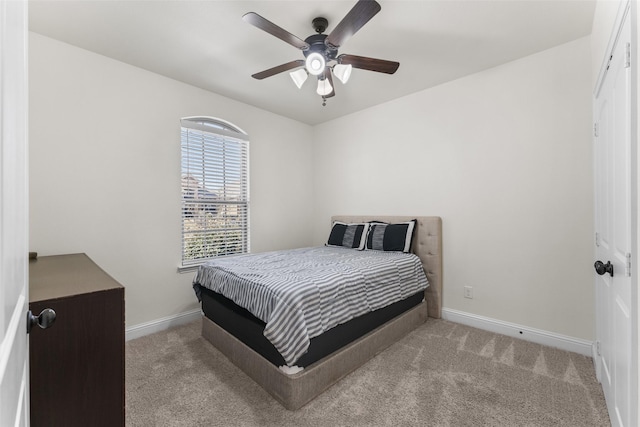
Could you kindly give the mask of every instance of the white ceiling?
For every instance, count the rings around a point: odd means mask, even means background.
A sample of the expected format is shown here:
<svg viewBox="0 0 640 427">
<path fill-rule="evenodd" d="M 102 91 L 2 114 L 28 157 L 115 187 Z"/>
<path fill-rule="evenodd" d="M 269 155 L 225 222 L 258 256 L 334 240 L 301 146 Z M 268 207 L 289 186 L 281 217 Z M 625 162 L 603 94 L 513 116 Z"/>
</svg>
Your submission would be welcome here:
<svg viewBox="0 0 640 427">
<path fill-rule="evenodd" d="M 301 51 L 241 20 L 243 14 L 252 10 L 302 39 L 314 33 L 310 20 L 320 15 L 329 20 L 328 34 L 353 6 L 356 0 L 240 1 L 162 1 L 82 0 L 78 1 L 30 0 L 29 5 L 29 22 L 30 30 L 68 43 L 308 124 L 317 124 L 547 49 L 590 34 L 595 5 L 592 0 L 496 0 L 490 1 L 422 0 L 379 0 L 383 10 L 340 48 L 340 52 L 401 62 L 399 70 L 393 75 L 355 69 L 347 86 L 335 80 L 336 96 L 328 100 L 324 108 L 310 78 L 299 91 L 286 72 L 260 81 L 251 78 L 251 74 L 303 57 Z"/>
</svg>

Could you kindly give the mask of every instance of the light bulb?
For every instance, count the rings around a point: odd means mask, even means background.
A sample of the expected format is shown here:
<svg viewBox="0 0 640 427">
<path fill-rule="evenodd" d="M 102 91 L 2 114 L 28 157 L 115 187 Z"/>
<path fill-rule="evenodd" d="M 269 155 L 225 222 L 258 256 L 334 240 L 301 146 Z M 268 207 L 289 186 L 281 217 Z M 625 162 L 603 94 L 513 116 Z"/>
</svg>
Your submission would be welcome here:
<svg viewBox="0 0 640 427">
<path fill-rule="evenodd" d="M 305 64 L 306 68 L 309 73 L 313 75 L 317 75 L 321 74 L 324 70 L 325 66 L 325 59 L 320 53 L 314 52 L 307 56 Z"/>
<path fill-rule="evenodd" d="M 333 91 L 333 88 L 331 84 L 328 79 L 324 78 L 326 79 L 319 79 L 318 81 L 317 94 L 321 96 L 325 96 L 329 94 Z"/>
<path fill-rule="evenodd" d="M 293 72 L 289 72 L 292 79 L 298 88 L 299 89 L 300 89 L 306 80 L 308 76 L 308 74 L 306 70 L 301 68 Z"/>
<path fill-rule="evenodd" d="M 344 84 L 346 84 L 350 77 L 352 70 L 352 65 L 350 64 L 345 65 L 341 64 L 336 64 L 333 69 L 334 75 Z"/>
</svg>

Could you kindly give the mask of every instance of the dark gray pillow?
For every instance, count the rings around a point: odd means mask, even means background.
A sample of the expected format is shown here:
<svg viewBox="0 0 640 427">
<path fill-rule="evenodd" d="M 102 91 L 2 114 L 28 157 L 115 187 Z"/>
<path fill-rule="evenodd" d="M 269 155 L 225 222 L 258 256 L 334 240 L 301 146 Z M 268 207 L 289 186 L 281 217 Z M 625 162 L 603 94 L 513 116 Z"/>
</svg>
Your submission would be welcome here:
<svg viewBox="0 0 640 427">
<path fill-rule="evenodd" d="M 363 250 L 366 242 L 366 238 L 369 225 L 368 223 L 356 223 L 348 224 L 336 221 L 333 225 L 331 231 L 327 244 L 330 246 L 340 246 L 362 250 Z"/>
<path fill-rule="evenodd" d="M 407 253 L 411 251 L 411 244 L 417 220 L 413 220 L 406 222 L 393 224 L 389 224 L 378 222 L 371 222 L 368 233 L 366 245 L 366 250 L 393 251 L 399 251 Z"/>
</svg>

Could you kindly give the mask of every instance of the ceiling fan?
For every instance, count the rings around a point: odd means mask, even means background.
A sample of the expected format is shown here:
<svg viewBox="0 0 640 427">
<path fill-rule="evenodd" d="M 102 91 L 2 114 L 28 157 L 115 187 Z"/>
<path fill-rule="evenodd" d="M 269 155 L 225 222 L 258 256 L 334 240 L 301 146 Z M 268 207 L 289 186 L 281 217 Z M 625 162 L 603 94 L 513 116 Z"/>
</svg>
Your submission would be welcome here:
<svg viewBox="0 0 640 427">
<path fill-rule="evenodd" d="M 260 80 L 280 73 L 298 68 L 298 70 L 289 73 L 297 87 L 301 88 L 309 74 L 316 76 L 318 81 L 317 92 L 323 99 L 323 106 L 326 105 L 326 99 L 335 95 L 332 73 L 344 84 L 347 82 L 353 68 L 391 74 L 395 73 L 400 64 L 397 62 L 346 54 L 338 54 L 338 50 L 345 41 L 353 35 L 381 10 L 381 5 L 374 0 L 359 0 L 336 27 L 328 35 L 323 34 L 328 25 L 327 19 L 320 17 L 313 19 L 312 24 L 316 33 L 303 40 L 285 30 L 254 12 L 250 12 L 241 17 L 244 21 L 276 37 L 301 50 L 306 59 L 299 59 L 262 71 L 251 76 Z"/>
</svg>

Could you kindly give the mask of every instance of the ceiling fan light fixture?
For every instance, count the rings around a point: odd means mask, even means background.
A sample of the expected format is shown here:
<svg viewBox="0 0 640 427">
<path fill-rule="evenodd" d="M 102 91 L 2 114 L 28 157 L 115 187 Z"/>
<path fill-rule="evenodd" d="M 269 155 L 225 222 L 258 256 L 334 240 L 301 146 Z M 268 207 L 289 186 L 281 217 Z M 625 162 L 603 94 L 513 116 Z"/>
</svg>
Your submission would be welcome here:
<svg viewBox="0 0 640 427">
<path fill-rule="evenodd" d="M 350 77 L 352 70 L 352 65 L 350 64 L 345 65 L 343 64 L 336 64 L 333 69 L 333 72 L 336 77 L 344 84 L 346 84 Z"/>
<path fill-rule="evenodd" d="M 348 82 L 353 68 L 388 74 L 394 74 L 400 65 L 398 62 L 347 54 L 338 54 L 339 48 L 381 10 L 380 4 L 375 0 L 357 0 L 356 3 L 332 31 L 328 35 L 324 33 L 328 26 L 328 19 L 321 17 L 313 18 L 312 25 L 316 32 L 303 40 L 254 12 L 249 12 L 242 16 L 242 20 L 267 33 L 302 51 L 304 57 L 273 67 L 252 75 L 253 78 L 260 80 L 288 71 L 296 86 L 300 89 L 310 74 L 317 78 L 318 82 L 316 91 L 323 99 L 323 105 L 326 105 L 326 99 L 335 96 L 333 78 L 334 74 L 344 85 Z"/>
<path fill-rule="evenodd" d="M 302 86 L 306 80 L 308 76 L 308 71 L 307 73 L 306 69 L 301 68 L 297 70 L 289 73 L 291 77 L 298 89 L 301 89 Z"/>
<path fill-rule="evenodd" d="M 317 91 L 318 95 L 323 96 L 329 95 L 333 90 L 333 88 L 329 80 L 326 78 L 320 79 L 319 77 L 318 82 Z"/>
<path fill-rule="evenodd" d="M 325 66 L 325 58 L 321 54 L 317 52 L 313 52 L 307 56 L 305 63 L 306 70 L 311 74 L 316 76 L 321 74 L 324 70 Z"/>
</svg>

